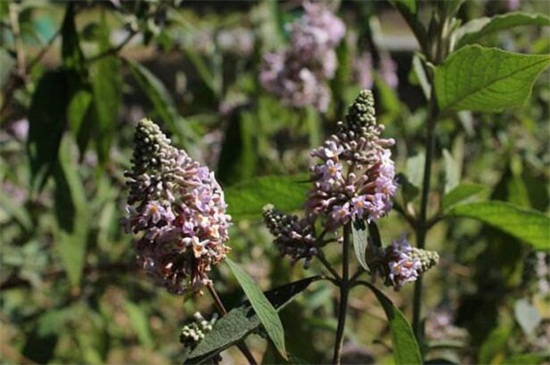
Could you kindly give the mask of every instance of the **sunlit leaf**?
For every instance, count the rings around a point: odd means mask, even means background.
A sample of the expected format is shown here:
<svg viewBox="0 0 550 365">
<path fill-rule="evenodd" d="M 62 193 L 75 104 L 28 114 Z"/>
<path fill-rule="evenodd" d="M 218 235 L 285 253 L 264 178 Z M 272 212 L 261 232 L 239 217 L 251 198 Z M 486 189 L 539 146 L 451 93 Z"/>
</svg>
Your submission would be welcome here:
<svg viewBox="0 0 550 365">
<path fill-rule="evenodd" d="M 365 257 L 368 245 L 368 229 L 364 221 L 360 220 L 358 221 L 354 221 L 352 227 L 352 238 L 354 250 L 357 260 L 366 271 L 370 271 L 369 270 Z"/>
<path fill-rule="evenodd" d="M 516 301 L 514 305 L 514 314 L 516 319 L 520 325 L 523 331 L 527 336 L 531 336 L 540 323 L 542 319 L 540 314 L 536 307 L 530 303 L 527 299 L 523 298 Z"/>
<path fill-rule="evenodd" d="M 460 48 L 468 44 L 473 44 L 478 43 L 479 39 L 494 33 L 520 26 L 550 26 L 550 17 L 542 14 L 534 14 L 519 12 L 511 12 L 505 14 L 499 15 L 489 18 L 479 18 L 471 20 L 458 29 L 456 33 L 458 40 L 455 49 Z"/>
<path fill-rule="evenodd" d="M 441 112 L 468 110 L 487 112 L 499 111 L 505 108 L 518 107 L 523 106 L 530 96 L 533 85 L 538 75 L 550 65 L 550 55 L 527 55 L 508 52 L 493 48 L 486 48 L 478 46 L 467 46 L 452 54 L 435 72 L 435 84 L 437 100 Z"/>
<path fill-rule="evenodd" d="M 444 195 L 442 202 L 442 206 L 445 210 L 451 207 L 456 204 L 461 202 L 486 190 L 486 187 L 482 185 L 472 184 L 461 184 L 456 187 Z"/>
<path fill-rule="evenodd" d="M 247 301 L 242 305 L 233 309 L 226 315 L 219 319 L 215 324 L 212 331 L 207 333 L 205 337 L 193 351 L 189 355 L 185 360 L 185 364 L 196 364 L 207 360 L 211 357 L 235 344 L 245 338 L 249 334 L 260 326 L 261 322 L 259 318 L 252 308 L 251 304 Z M 297 295 L 303 291 L 313 282 L 319 280 L 319 277 L 312 277 L 298 281 L 265 292 L 265 296 L 273 306 L 279 311 L 287 304 L 293 300 Z"/>
<path fill-rule="evenodd" d="M 301 208 L 306 197 L 307 192 L 310 187 L 308 180 L 310 175 L 305 174 L 296 176 L 267 176 L 251 179 L 224 189 L 229 212 L 235 220 L 248 219 L 261 219 L 263 207 L 269 203 L 276 204 L 276 208 L 286 212 L 291 212 Z"/>
<path fill-rule="evenodd" d="M 250 276 L 240 268 L 240 266 L 229 259 L 226 260 L 228 264 L 250 302 L 252 307 L 259 318 L 268 335 L 283 358 L 287 359 L 284 336 L 284 328 L 276 310 Z"/>
<path fill-rule="evenodd" d="M 458 217 L 463 217 L 476 219 L 513 236 L 532 245 L 536 250 L 547 250 L 550 239 L 550 218 L 544 214 L 537 211 L 520 208 L 514 205 L 505 202 L 497 201 L 492 201 L 488 202 L 481 202 L 456 205 L 450 209 L 450 215 Z"/>
<path fill-rule="evenodd" d="M 391 333 L 394 360 L 397 365 L 416 364 L 422 364 L 422 360 L 419 347 L 411 327 L 405 316 L 398 308 L 394 306 L 390 299 L 383 293 L 373 285 L 367 282 L 360 282 L 373 291 L 378 300 L 382 306 L 387 317 Z"/>
</svg>

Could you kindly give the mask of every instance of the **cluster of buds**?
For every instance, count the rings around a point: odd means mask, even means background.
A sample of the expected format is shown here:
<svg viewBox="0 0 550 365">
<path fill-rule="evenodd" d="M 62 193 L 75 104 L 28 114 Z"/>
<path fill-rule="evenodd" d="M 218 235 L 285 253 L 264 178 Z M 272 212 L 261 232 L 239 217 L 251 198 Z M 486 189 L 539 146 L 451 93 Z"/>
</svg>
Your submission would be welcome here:
<svg viewBox="0 0 550 365">
<path fill-rule="evenodd" d="M 180 334 L 180 341 L 184 346 L 189 348 L 194 349 L 198 344 L 205 336 L 208 332 L 212 331 L 214 325 L 217 319 L 217 315 L 215 313 L 210 321 L 205 320 L 200 312 L 196 312 L 193 317 L 194 317 L 193 321 L 189 323 L 182 327 Z"/>
<path fill-rule="evenodd" d="M 327 110 L 330 99 L 330 91 L 323 81 L 333 79 L 337 65 L 337 60 L 335 49 L 345 35 L 345 24 L 329 10 L 324 3 L 304 3 L 305 14 L 296 22 L 290 25 L 290 37 L 291 45 L 290 49 L 279 52 L 269 53 L 264 56 L 260 78 L 261 83 L 266 90 L 280 98 L 284 103 L 297 107 L 312 105 L 322 112 Z"/>
<path fill-rule="evenodd" d="M 190 290 L 198 291 L 202 285 L 210 284 L 208 276 L 212 264 L 217 264 L 225 258 L 229 248 L 224 244 L 228 239 L 228 228 L 231 218 L 227 215 L 223 192 L 212 173 L 208 169 L 192 159 L 183 151 L 172 146 L 170 141 L 152 121 L 144 119 L 138 123 L 136 128 L 132 170 L 125 173 L 130 191 L 127 207 L 127 215 L 124 220 L 126 230 L 136 235 L 135 249 L 139 264 L 171 292 L 180 294 Z"/>
<path fill-rule="evenodd" d="M 304 266 L 307 268 L 312 259 L 318 252 L 316 245 L 316 240 L 314 234 L 314 227 L 311 220 L 304 218 L 300 219 L 295 215 L 286 214 L 274 208 L 273 205 L 266 205 L 263 210 L 264 219 L 267 227 L 275 238 L 274 242 L 281 254 L 290 256 L 293 263 L 303 258 L 305 261 Z"/>
<path fill-rule="evenodd" d="M 395 171 L 389 148 L 394 144 L 394 140 L 379 138 L 384 126 L 376 123 L 373 97 L 371 91 L 363 90 L 350 107 L 344 121 L 339 123 L 337 133 L 333 135 L 319 148 L 312 152 L 312 156 L 319 158 L 321 162 L 311 167 L 312 180 L 314 185 L 310 192 L 306 206 L 307 212 L 315 216 L 322 216 L 325 220 L 325 229 L 333 231 L 353 220 L 364 220 L 369 222 L 385 215 L 391 208 L 391 197 L 396 193 Z"/>
<path fill-rule="evenodd" d="M 386 286 L 393 286 L 395 290 L 399 290 L 405 283 L 416 281 L 419 276 L 438 263 L 439 259 L 437 252 L 420 249 L 412 247 L 404 234 L 399 239 L 395 241 L 390 245 L 384 248 L 372 248 L 367 253 L 367 263 L 373 275 L 382 277 Z"/>
</svg>

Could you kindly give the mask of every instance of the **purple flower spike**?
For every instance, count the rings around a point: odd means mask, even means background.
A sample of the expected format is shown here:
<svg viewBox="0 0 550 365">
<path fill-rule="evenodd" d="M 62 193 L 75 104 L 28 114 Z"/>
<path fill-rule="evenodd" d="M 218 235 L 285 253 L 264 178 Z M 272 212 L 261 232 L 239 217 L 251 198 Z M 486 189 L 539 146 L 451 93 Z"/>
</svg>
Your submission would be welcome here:
<svg viewBox="0 0 550 365">
<path fill-rule="evenodd" d="M 210 283 L 208 276 L 212 264 L 216 265 L 224 259 L 230 248 L 224 245 L 228 238 L 228 228 L 231 218 L 227 213 L 223 192 L 212 173 L 207 168 L 190 158 L 186 153 L 171 146 L 170 141 L 152 121 L 143 119 L 139 122 L 136 129 L 132 170 L 125 174 L 130 191 L 124 225 L 127 231 L 134 233 L 137 237 L 135 248 L 138 263 L 171 292 L 179 294 L 189 291 L 198 291 L 200 287 Z"/>
</svg>

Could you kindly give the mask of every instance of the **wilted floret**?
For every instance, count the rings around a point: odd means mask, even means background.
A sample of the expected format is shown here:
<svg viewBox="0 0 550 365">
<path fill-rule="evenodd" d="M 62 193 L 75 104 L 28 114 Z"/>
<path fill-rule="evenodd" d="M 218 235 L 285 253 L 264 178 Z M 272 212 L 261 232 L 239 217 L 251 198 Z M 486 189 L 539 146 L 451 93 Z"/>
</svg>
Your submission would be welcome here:
<svg viewBox="0 0 550 365">
<path fill-rule="evenodd" d="M 367 90 L 363 90 L 351 106 L 343 122 L 339 122 L 338 133 L 333 135 L 319 148 L 312 152 L 312 156 L 318 158 L 320 162 L 311 167 L 311 174 L 314 186 L 310 192 L 307 207 L 308 212 L 316 216 L 323 216 L 326 220 L 326 229 L 335 230 L 352 220 L 376 220 L 385 215 L 391 208 L 391 198 L 395 193 L 396 189 L 394 164 L 391 158 L 391 153 L 388 148 L 394 144 L 393 139 L 384 139 L 379 137 L 384 127 L 376 123 L 372 93 Z"/>
<path fill-rule="evenodd" d="M 183 151 L 171 146 L 170 141 L 151 120 L 142 119 L 138 124 L 136 130 L 132 170 L 125 174 L 130 191 L 125 222 L 126 230 L 139 236 L 134 246 L 139 264 L 171 292 L 180 294 L 188 290 L 197 291 L 201 286 L 210 283 L 207 273 L 211 270 L 211 264 L 217 264 L 225 258 L 229 248 L 223 244 L 228 240 L 227 230 L 231 217 L 225 213 L 226 209 L 223 192 L 213 175 L 208 169 L 192 159 Z"/>
</svg>

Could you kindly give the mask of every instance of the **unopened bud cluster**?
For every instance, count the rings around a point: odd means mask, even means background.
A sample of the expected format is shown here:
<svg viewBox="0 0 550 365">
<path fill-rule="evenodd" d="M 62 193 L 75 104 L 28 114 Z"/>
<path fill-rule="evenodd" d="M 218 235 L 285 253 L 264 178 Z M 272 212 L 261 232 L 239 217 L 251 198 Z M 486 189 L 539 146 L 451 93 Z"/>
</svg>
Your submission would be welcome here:
<svg viewBox="0 0 550 365">
<path fill-rule="evenodd" d="M 307 269 L 311 260 L 319 252 L 315 245 L 315 238 L 313 232 L 313 224 L 306 218 L 299 219 L 296 215 L 292 215 L 286 214 L 274 208 L 273 205 L 266 205 L 263 210 L 263 214 L 266 225 L 275 238 L 274 242 L 281 254 L 290 256 L 293 263 L 303 258 L 305 261 L 304 265 Z"/>
<path fill-rule="evenodd" d="M 310 168 L 314 187 L 310 192 L 306 207 L 309 213 L 323 217 L 327 230 L 336 230 L 352 220 L 376 220 L 385 215 L 391 208 L 391 197 L 396 193 L 395 171 L 389 148 L 394 144 L 394 140 L 379 138 L 384 127 L 376 123 L 373 97 L 371 91 L 363 90 L 350 107 L 344 121 L 338 123 L 338 132 L 330 137 L 322 146 L 312 152 L 312 156 L 319 158 L 320 162 Z"/>
<path fill-rule="evenodd" d="M 139 264 L 171 292 L 180 294 L 188 290 L 197 291 L 201 286 L 209 283 L 208 273 L 211 269 L 211 264 L 217 264 L 225 258 L 229 248 L 224 244 L 228 239 L 228 226 L 230 222 L 230 216 L 226 214 L 226 206 L 223 193 L 213 174 L 208 169 L 192 159 L 183 151 L 172 146 L 170 141 L 152 121 L 144 119 L 138 123 L 136 128 L 132 170 L 125 173 L 130 191 L 125 222 L 126 231 L 136 234 L 135 250 Z"/>
<path fill-rule="evenodd" d="M 195 348 L 198 344 L 205 336 L 208 332 L 212 331 L 214 325 L 217 319 L 217 315 L 215 313 L 210 321 L 205 320 L 200 312 L 195 312 L 193 321 L 189 323 L 182 327 L 180 335 L 180 342 L 186 347 Z"/>
<path fill-rule="evenodd" d="M 337 60 L 335 48 L 345 35 L 345 24 L 331 12 L 325 4 L 304 2 L 305 14 L 296 22 L 290 26 L 290 37 L 291 45 L 290 49 L 279 52 L 269 53 L 264 56 L 260 80 L 264 88 L 278 97 L 285 103 L 297 107 L 312 105 L 322 112 L 327 110 L 330 100 L 330 91 L 323 81 L 334 77 L 337 65 Z"/>
</svg>

